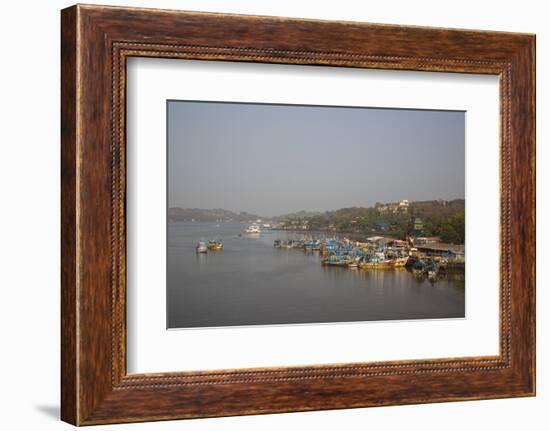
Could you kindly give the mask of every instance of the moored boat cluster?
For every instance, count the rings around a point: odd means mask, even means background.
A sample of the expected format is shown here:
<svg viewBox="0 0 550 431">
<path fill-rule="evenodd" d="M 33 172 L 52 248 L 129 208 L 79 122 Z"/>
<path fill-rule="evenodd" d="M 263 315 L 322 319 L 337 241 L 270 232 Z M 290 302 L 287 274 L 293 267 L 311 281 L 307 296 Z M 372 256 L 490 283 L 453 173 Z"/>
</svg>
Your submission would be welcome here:
<svg viewBox="0 0 550 431">
<path fill-rule="evenodd" d="M 320 258 L 321 265 L 341 267 L 352 269 L 390 269 L 407 268 L 418 278 L 426 277 L 430 280 L 436 280 L 440 272 L 446 270 L 450 260 L 454 261 L 452 266 L 456 267 L 457 262 L 461 261 L 463 266 L 463 258 L 457 257 L 460 253 L 454 253 L 450 250 L 444 250 L 439 253 L 428 253 L 424 250 L 420 251 L 414 246 L 412 242 L 396 240 L 387 241 L 379 236 L 365 242 L 352 241 L 346 238 L 341 240 L 337 238 L 322 238 L 318 239 L 310 238 L 305 239 L 275 240 L 274 247 L 279 248 L 302 250 L 306 252 L 317 252 Z"/>
</svg>

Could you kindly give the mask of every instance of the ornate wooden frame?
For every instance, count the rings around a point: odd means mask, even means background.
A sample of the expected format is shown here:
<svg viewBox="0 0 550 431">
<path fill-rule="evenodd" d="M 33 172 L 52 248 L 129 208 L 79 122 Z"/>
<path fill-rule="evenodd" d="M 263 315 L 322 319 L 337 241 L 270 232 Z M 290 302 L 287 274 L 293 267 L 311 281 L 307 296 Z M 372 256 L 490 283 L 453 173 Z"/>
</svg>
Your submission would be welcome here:
<svg viewBox="0 0 550 431">
<path fill-rule="evenodd" d="M 62 11 L 61 45 L 62 49 L 62 154 L 62 342 L 61 419 L 76 425 L 360 407 L 535 395 L 535 35 L 367 24 L 127 8 L 77 5 Z M 319 366 L 127 375 L 125 363 L 125 91 L 126 58 L 136 56 L 351 67 L 492 74 L 500 76 L 501 136 L 501 200 L 500 355 L 493 357 L 469 357 L 414 361 L 344 364 Z"/>
</svg>

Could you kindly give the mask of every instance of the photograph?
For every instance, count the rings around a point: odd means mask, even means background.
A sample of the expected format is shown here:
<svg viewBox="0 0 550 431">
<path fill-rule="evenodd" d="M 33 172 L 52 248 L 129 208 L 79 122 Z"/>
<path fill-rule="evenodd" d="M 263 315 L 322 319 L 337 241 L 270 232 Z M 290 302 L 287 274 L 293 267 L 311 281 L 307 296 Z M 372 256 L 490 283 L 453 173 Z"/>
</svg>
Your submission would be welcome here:
<svg viewBox="0 0 550 431">
<path fill-rule="evenodd" d="M 166 311 L 168 329 L 231 327 L 262 325 L 320 324 L 421 319 L 465 319 L 465 211 L 465 143 L 466 111 L 441 110 L 206 101 L 167 100 L 167 215 Z"/>
</svg>

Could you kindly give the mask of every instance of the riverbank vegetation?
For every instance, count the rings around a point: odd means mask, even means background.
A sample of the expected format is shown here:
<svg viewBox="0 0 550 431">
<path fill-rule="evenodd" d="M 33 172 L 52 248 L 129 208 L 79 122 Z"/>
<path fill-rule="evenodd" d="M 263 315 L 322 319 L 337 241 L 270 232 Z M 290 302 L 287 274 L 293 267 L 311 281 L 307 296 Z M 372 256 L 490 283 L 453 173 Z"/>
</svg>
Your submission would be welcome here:
<svg viewBox="0 0 550 431">
<path fill-rule="evenodd" d="M 280 226 L 285 229 L 291 229 L 317 231 L 330 231 L 344 234 L 367 235 L 381 234 L 396 238 L 403 238 L 407 236 L 439 236 L 442 242 L 460 244 L 464 243 L 465 231 L 465 199 L 456 199 L 451 201 L 438 200 L 413 202 L 401 201 L 407 204 L 386 204 L 378 203 L 373 207 L 356 207 L 344 208 L 315 215 L 299 217 L 287 217 L 280 221 Z"/>
</svg>

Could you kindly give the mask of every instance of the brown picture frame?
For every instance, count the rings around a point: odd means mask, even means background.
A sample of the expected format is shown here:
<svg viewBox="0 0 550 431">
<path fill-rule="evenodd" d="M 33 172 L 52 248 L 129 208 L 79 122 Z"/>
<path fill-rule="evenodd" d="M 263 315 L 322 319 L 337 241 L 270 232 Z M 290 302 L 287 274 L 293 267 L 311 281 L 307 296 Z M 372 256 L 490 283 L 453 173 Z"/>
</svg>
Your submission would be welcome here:
<svg viewBox="0 0 550 431">
<path fill-rule="evenodd" d="M 61 419 L 75 425 L 83 425 L 405 404 L 527 396 L 535 395 L 535 35 L 524 34 L 292 19 L 146 9 L 76 5 L 61 12 L 61 150 L 62 228 Z M 334 365 L 128 375 L 126 371 L 125 270 L 125 108 L 126 58 L 136 56 L 404 70 L 491 74 L 500 76 L 501 217 L 500 221 L 500 354 L 493 357 L 468 357 Z"/>
</svg>

